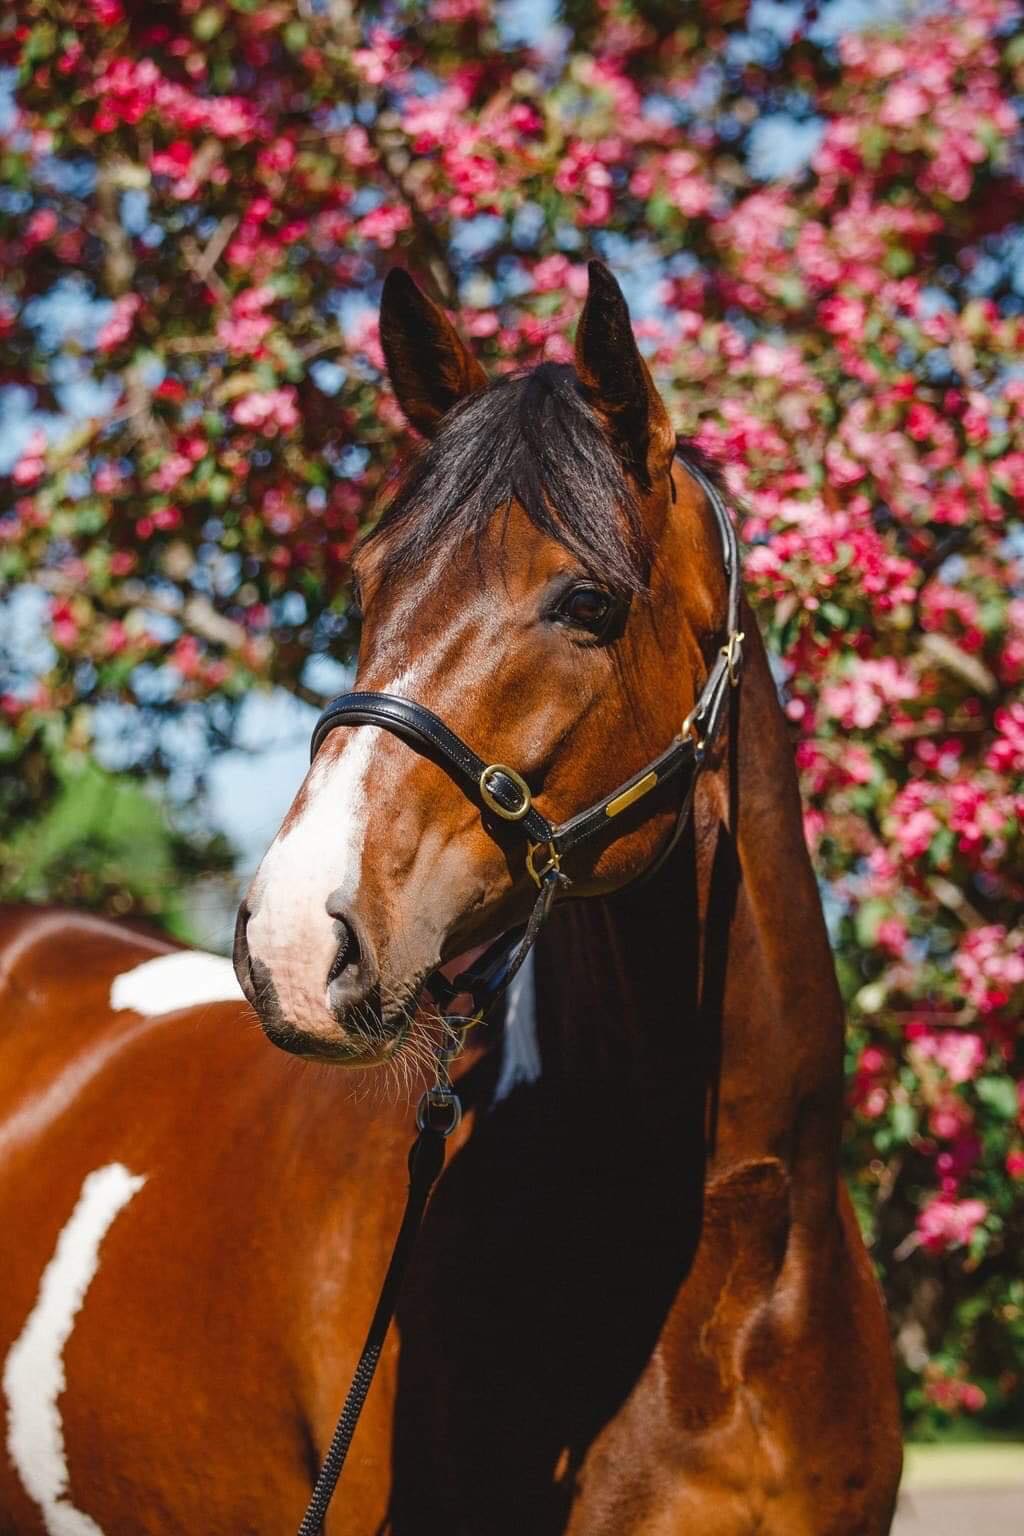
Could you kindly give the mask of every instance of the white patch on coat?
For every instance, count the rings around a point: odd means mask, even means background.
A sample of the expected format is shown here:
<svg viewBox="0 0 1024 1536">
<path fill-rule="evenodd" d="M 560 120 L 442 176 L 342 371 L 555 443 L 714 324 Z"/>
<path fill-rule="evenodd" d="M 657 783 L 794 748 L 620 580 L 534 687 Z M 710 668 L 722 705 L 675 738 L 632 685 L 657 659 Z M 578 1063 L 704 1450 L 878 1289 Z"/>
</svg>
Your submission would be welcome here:
<svg viewBox="0 0 1024 1536">
<path fill-rule="evenodd" d="M 2 1382 L 8 1405 L 8 1452 L 26 1491 L 39 1507 L 48 1536 L 104 1536 L 99 1526 L 69 1501 L 69 1477 L 58 1401 L 66 1386 L 63 1352 L 98 1266 L 100 1245 L 116 1217 L 144 1184 L 145 1177 L 133 1174 L 120 1163 L 111 1163 L 87 1175 L 73 1213 L 60 1234 L 54 1252 L 42 1276 L 36 1303 L 6 1360 Z"/>
<path fill-rule="evenodd" d="M 518 1084 L 535 1082 L 541 1077 L 542 1067 L 536 1028 L 535 953 L 531 950 L 513 981 L 509 990 L 503 1039 L 502 1063 L 494 1096 L 494 1103 L 502 1102 Z"/>
<path fill-rule="evenodd" d="M 111 985 L 110 1006 L 114 1011 L 131 1010 L 145 1016 L 154 1016 L 194 1006 L 222 1001 L 245 1001 L 230 959 L 200 951 L 185 950 L 157 956 L 117 976 Z"/>
<path fill-rule="evenodd" d="M 332 895 L 339 911 L 353 905 L 359 888 L 368 819 L 367 785 L 375 752 L 382 739 L 390 734 L 378 726 L 362 725 L 348 732 L 343 753 L 331 760 L 325 755 L 312 767 L 302 812 L 287 830 L 279 834 L 262 861 L 249 899 L 252 912 L 246 932 L 250 956 L 268 966 L 285 1012 L 300 1016 L 304 1004 L 324 1005 L 324 981 L 337 949 L 338 935 L 325 903 Z M 408 669 L 382 691 L 402 696 L 414 681 L 415 669 Z"/>
</svg>

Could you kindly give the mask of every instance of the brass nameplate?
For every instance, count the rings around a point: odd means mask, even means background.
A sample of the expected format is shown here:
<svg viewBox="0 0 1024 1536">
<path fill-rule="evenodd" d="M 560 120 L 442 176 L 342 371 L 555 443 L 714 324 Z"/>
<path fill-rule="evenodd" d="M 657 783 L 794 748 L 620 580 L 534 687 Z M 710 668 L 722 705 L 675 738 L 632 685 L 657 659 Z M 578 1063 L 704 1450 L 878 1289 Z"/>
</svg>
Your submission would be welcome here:
<svg viewBox="0 0 1024 1536">
<path fill-rule="evenodd" d="M 614 817 L 634 803 L 653 788 L 658 781 L 656 771 L 651 771 L 635 784 L 607 804 L 606 815 L 610 817 Z"/>
</svg>

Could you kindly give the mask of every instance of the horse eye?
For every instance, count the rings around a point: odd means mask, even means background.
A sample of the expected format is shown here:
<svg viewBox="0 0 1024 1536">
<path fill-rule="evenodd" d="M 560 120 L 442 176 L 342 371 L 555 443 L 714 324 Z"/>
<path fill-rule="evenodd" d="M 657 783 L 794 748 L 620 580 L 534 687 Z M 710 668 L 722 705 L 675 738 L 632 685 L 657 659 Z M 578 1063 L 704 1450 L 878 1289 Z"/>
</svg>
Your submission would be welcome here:
<svg viewBox="0 0 1024 1536">
<path fill-rule="evenodd" d="M 555 617 L 564 623 L 600 634 L 611 615 L 613 604 L 610 594 L 597 587 L 586 585 L 577 585 L 564 594 L 556 606 Z"/>
</svg>

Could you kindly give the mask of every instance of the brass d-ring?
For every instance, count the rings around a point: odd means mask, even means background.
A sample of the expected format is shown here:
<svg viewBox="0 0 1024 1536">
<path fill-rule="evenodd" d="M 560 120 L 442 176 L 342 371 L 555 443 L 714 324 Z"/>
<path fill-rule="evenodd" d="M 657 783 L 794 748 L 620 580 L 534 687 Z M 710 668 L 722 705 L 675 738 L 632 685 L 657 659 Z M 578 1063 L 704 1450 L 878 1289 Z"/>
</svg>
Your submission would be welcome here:
<svg viewBox="0 0 1024 1536">
<path fill-rule="evenodd" d="M 703 709 L 699 704 L 687 716 L 682 725 L 680 732 L 681 740 L 689 736 L 692 741 L 696 756 L 699 760 L 703 755 L 706 743 L 699 730 L 697 723 L 703 714 Z"/>
<path fill-rule="evenodd" d="M 741 631 L 732 631 L 729 635 L 727 644 L 721 648 L 720 652 L 726 663 L 730 685 L 735 688 L 739 682 L 739 666 L 742 660 L 742 645 L 745 639 L 745 634 Z"/>
<path fill-rule="evenodd" d="M 531 791 L 522 776 L 509 766 L 502 763 L 494 763 L 485 767 L 480 775 L 478 783 L 481 796 L 488 808 L 501 818 L 513 822 L 523 819 L 529 811 L 532 803 Z M 511 809 L 500 802 L 489 787 L 488 777 L 499 772 L 513 783 L 521 795 L 521 804 Z"/>
<path fill-rule="evenodd" d="M 543 886 L 544 878 L 553 871 L 557 874 L 561 871 L 561 863 L 560 856 L 552 842 L 544 843 L 537 843 L 529 842 L 527 847 L 526 865 L 529 875 L 540 890 Z M 542 850 L 546 850 L 547 858 L 539 870 L 535 864 L 536 855 Z"/>
</svg>

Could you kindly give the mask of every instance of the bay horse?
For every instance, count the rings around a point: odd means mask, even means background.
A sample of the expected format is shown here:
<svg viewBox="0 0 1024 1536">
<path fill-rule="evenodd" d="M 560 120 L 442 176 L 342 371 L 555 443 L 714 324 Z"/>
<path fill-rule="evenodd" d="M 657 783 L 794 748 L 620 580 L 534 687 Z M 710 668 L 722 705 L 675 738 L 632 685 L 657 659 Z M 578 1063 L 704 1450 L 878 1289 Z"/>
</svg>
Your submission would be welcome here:
<svg viewBox="0 0 1024 1536">
<path fill-rule="evenodd" d="M 478 1027 L 453 1069 L 465 1110 L 425 1221 L 397 1320 L 325 1530 L 332 1536 L 754 1536 L 881 1536 L 890 1529 L 900 1470 L 899 1412 L 882 1301 L 839 1174 L 843 1016 L 801 815 L 790 745 L 765 651 L 744 603 L 744 658 L 721 731 L 704 754 L 683 822 L 678 783 L 650 785 L 562 862 L 565 881 L 508 1000 L 506 1028 Z M 538 894 L 515 826 L 474 801 L 443 763 L 373 722 L 329 730 L 239 913 L 234 966 L 88 915 L 8 911 L 0 929 L 0 1218 L 6 1241 L 0 1319 L 6 1452 L 0 1463 L 2 1536 L 280 1536 L 296 1527 L 329 1436 L 388 1258 L 406 1177 L 409 1107 L 360 1088 L 413 1073 L 433 1038 L 423 984 L 523 925 Z M 424 443 L 356 559 L 364 618 L 357 688 L 414 703 L 519 780 L 526 803 L 553 824 L 601 802 L 686 732 L 722 648 L 729 584 L 705 466 L 676 441 L 610 272 L 593 263 L 572 366 L 549 364 L 490 383 L 443 313 L 400 271 L 385 283 L 380 330 L 393 390 Z"/>
</svg>

